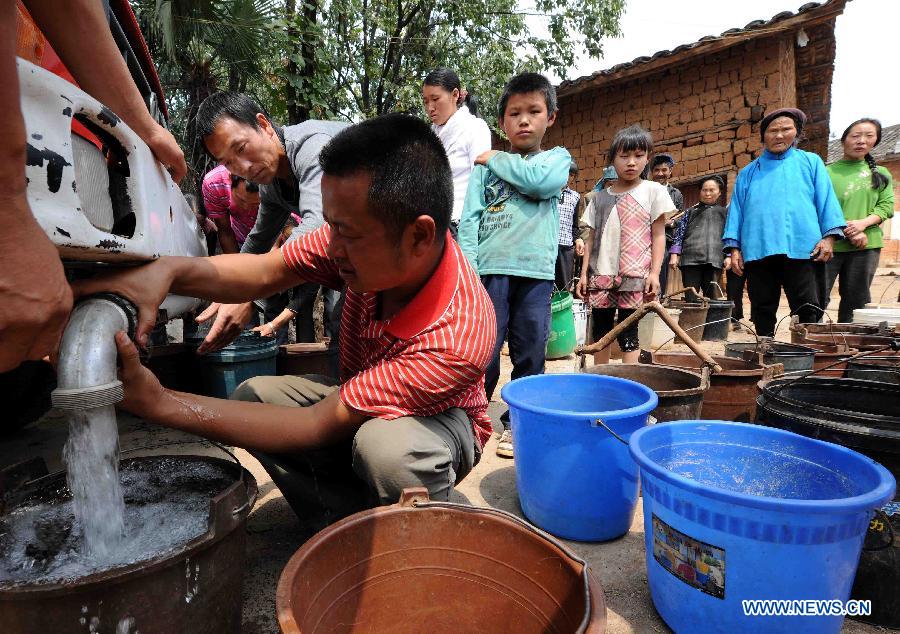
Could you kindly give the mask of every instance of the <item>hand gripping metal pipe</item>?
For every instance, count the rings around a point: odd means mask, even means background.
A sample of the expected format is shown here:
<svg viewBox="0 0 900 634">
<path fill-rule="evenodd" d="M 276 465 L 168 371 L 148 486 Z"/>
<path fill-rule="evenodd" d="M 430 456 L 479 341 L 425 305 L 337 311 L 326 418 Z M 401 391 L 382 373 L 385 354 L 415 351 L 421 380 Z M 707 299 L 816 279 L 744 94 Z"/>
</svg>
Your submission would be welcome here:
<svg viewBox="0 0 900 634">
<path fill-rule="evenodd" d="M 133 337 L 138 312 L 132 303 L 120 296 L 109 294 L 89 296 L 75 306 L 61 340 L 57 378 L 58 387 L 51 394 L 52 405 L 61 409 L 70 410 L 88 409 L 114 404 L 125 398 L 122 384 L 117 377 L 117 350 L 114 338 L 116 332 L 123 330 Z"/>
</svg>

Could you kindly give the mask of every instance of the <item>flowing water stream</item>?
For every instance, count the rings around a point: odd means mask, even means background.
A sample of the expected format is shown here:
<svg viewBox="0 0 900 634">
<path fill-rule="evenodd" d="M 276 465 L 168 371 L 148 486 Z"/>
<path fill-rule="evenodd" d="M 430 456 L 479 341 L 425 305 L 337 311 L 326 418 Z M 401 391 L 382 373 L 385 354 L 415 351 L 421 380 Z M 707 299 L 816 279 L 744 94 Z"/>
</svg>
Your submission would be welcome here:
<svg viewBox="0 0 900 634">
<path fill-rule="evenodd" d="M 125 505 L 122 487 L 119 477 L 119 457 L 118 432 L 114 405 L 71 412 L 69 420 L 69 438 L 63 450 L 63 458 L 67 468 L 67 482 L 71 492 L 74 515 L 80 527 L 84 553 L 100 561 L 104 561 L 117 550 L 124 537 L 125 526 L 124 521 Z"/>
</svg>

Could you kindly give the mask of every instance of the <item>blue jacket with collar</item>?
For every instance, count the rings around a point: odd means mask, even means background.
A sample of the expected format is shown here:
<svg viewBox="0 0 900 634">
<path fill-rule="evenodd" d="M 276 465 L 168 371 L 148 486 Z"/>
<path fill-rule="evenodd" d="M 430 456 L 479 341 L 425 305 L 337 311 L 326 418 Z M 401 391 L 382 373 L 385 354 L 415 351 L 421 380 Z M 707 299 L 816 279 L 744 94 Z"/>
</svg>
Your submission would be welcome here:
<svg viewBox="0 0 900 634">
<path fill-rule="evenodd" d="M 735 247 L 740 248 L 744 261 L 754 261 L 773 255 L 783 255 L 796 259 L 808 259 L 817 242 L 827 235 L 842 237 L 842 228 L 847 225 L 824 164 L 818 155 L 791 147 L 781 155 L 766 151 L 739 172 L 731 197 L 723 238 L 726 250 Z"/>
</svg>

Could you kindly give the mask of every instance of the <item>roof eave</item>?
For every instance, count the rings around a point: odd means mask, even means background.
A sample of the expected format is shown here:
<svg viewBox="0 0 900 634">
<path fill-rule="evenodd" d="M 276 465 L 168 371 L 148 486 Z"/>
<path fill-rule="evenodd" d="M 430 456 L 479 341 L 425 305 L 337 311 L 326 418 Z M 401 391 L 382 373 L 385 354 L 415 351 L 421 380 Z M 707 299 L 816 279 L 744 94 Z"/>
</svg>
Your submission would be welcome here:
<svg viewBox="0 0 900 634">
<path fill-rule="evenodd" d="M 828 21 L 843 13 L 847 0 L 830 0 L 822 5 L 775 22 L 748 29 L 732 30 L 718 37 L 708 36 L 694 43 L 677 47 L 672 52 L 662 51 L 642 62 L 634 61 L 616 65 L 604 71 L 600 71 L 594 75 L 561 82 L 557 89 L 558 98 L 569 97 L 591 89 L 656 72 L 681 63 L 687 58 L 714 53 L 747 41 L 771 36 Z"/>
</svg>

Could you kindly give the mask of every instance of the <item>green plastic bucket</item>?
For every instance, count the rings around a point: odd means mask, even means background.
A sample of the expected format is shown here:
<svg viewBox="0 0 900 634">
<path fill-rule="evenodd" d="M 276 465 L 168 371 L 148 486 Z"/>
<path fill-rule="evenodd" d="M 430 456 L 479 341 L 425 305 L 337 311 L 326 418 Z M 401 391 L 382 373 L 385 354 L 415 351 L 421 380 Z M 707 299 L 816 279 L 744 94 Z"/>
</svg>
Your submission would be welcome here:
<svg viewBox="0 0 900 634">
<path fill-rule="evenodd" d="M 574 351 L 576 343 L 576 335 L 574 317 L 572 308 L 573 304 L 573 299 L 570 293 L 566 291 L 555 291 L 551 298 L 551 326 L 546 349 L 545 358 L 550 359 L 556 359 L 568 356 Z"/>
</svg>

